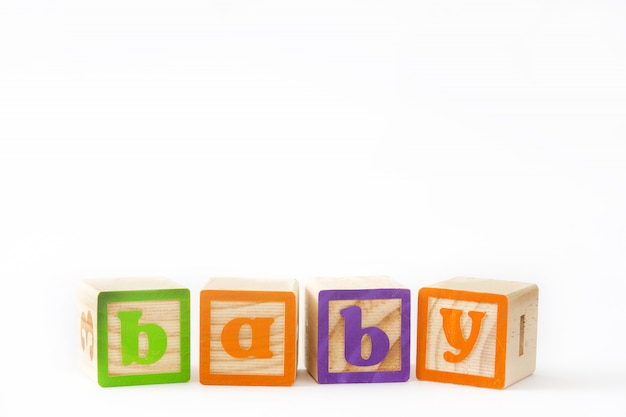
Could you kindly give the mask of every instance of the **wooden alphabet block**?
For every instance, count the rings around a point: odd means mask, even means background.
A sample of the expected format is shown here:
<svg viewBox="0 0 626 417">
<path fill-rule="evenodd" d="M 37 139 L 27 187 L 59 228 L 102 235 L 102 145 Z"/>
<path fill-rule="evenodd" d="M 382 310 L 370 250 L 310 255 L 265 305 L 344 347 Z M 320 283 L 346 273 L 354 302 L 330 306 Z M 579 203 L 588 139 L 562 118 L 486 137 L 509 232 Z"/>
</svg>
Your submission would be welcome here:
<svg viewBox="0 0 626 417">
<path fill-rule="evenodd" d="M 385 277 L 358 277 L 356 278 L 318 278 L 309 280 L 306 284 L 306 366 L 308 371 L 318 383 L 387 382 L 407 381 L 410 373 L 410 291 L 392 279 Z"/>
<path fill-rule="evenodd" d="M 200 293 L 200 346 L 199 379 L 202 384 L 235 385 L 292 385 L 295 381 L 297 365 L 298 307 L 298 284 L 296 280 L 278 279 L 265 279 L 212 278 Z"/>
<path fill-rule="evenodd" d="M 535 368 L 538 302 L 538 289 L 536 285 L 528 283 L 470 278 L 455 278 L 419 290 L 418 307 L 417 360 L 416 373 L 417 379 L 495 388 L 504 388 L 533 373 Z"/>
<path fill-rule="evenodd" d="M 78 305 L 80 320 L 79 343 L 79 366 L 103 387 L 182 382 L 190 380 L 190 295 L 188 290 L 167 279 L 157 278 L 120 278 L 116 279 L 96 279 L 80 281 L 78 292 Z"/>
</svg>

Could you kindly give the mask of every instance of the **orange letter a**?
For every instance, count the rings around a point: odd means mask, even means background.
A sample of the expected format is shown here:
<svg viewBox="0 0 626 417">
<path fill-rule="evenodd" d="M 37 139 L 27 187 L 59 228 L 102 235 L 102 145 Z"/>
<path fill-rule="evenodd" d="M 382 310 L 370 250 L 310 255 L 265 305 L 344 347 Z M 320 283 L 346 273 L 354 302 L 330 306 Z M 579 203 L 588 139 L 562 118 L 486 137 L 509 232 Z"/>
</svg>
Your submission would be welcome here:
<svg viewBox="0 0 626 417">
<path fill-rule="evenodd" d="M 238 358 L 247 358 L 251 357 L 260 358 L 272 358 L 273 354 L 270 348 L 270 327 L 274 320 L 273 318 L 236 318 L 226 323 L 222 331 L 221 336 L 222 346 L 227 353 L 233 357 Z M 251 341 L 250 346 L 246 349 L 242 348 L 240 342 L 240 334 L 241 328 L 245 325 L 250 326 L 251 332 Z"/>
<path fill-rule="evenodd" d="M 479 335 L 481 325 L 485 312 L 469 311 L 468 314 L 472 321 L 470 336 L 466 340 L 463 336 L 461 325 L 461 317 L 464 311 L 455 309 L 441 308 L 440 313 L 443 319 L 443 330 L 449 345 L 459 350 L 457 354 L 448 351 L 444 352 L 443 356 L 446 361 L 454 363 L 462 361 L 471 353 Z"/>
</svg>

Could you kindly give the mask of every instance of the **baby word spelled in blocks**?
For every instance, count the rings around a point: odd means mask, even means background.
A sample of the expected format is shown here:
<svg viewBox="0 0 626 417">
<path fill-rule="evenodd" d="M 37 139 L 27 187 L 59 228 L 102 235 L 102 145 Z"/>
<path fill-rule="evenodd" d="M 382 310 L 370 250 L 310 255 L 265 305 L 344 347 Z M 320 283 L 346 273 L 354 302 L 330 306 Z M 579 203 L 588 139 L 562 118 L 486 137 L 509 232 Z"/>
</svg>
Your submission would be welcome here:
<svg viewBox="0 0 626 417">
<path fill-rule="evenodd" d="M 190 378 L 190 294 L 188 290 L 167 279 L 157 278 L 84 279 L 79 285 L 78 304 L 80 318 L 79 347 L 79 365 L 103 387 L 164 383 L 187 382 Z"/>
<path fill-rule="evenodd" d="M 242 385 L 291 385 L 295 382 L 297 365 L 298 284 L 296 280 L 280 279 L 258 279 L 212 278 L 200 293 L 200 346 L 199 377 L 201 384 Z"/>
<path fill-rule="evenodd" d="M 538 302 L 538 289 L 536 285 L 528 283 L 470 278 L 455 278 L 419 290 L 418 296 L 417 379 L 496 388 L 504 388 L 533 373 L 535 368 Z"/>
<path fill-rule="evenodd" d="M 403 287 L 393 280 L 386 277 L 358 277 L 354 278 L 322 278 L 310 279 L 306 285 L 306 368 L 318 383 L 387 382 L 398 382 L 408 380 L 410 372 L 410 290 Z"/>
</svg>

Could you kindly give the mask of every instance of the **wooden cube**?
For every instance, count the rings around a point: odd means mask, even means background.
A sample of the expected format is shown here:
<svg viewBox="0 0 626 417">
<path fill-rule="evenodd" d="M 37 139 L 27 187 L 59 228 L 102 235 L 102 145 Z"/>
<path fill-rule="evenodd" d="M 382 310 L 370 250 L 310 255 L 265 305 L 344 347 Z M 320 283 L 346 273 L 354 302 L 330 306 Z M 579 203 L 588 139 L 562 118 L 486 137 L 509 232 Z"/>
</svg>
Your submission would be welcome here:
<svg viewBox="0 0 626 417">
<path fill-rule="evenodd" d="M 538 286 L 529 283 L 470 278 L 455 278 L 419 290 L 418 301 L 417 361 L 416 371 L 417 379 L 495 388 L 504 388 L 533 373 L 535 368 L 536 353 L 538 299 Z"/>
<path fill-rule="evenodd" d="M 78 296 L 78 306 L 80 321 L 79 344 L 79 366 L 103 387 L 182 382 L 190 380 L 190 291 L 164 278 L 120 278 L 83 280 L 79 283 Z"/>
<path fill-rule="evenodd" d="M 295 382 L 297 365 L 298 309 L 298 284 L 296 280 L 282 279 L 262 279 L 212 278 L 200 293 L 200 342 L 199 379 L 202 384 L 235 385 L 291 385 Z"/>
<path fill-rule="evenodd" d="M 306 284 L 305 298 L 306 310 L 306 366 L 308 371 L 318 383 L 389 382 L 407 381 L 410 373 L 410 291 L 392 279 L 385 277 L 357 277 L 355 278 L 320 278 L 310 279 Z"/>
</svg>

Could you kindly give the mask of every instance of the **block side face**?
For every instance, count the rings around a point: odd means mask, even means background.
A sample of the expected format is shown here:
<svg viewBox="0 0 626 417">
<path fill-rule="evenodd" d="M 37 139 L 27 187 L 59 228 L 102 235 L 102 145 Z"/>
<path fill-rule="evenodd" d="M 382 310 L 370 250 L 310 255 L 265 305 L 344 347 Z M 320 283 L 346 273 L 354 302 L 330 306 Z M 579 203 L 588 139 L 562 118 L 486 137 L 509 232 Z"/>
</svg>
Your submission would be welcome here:
<svg viewBox="0 0 626 417">
<path fill-rule="evenodd" d="M 98 323 L 97 319 L 98 315 L 98 309 L 97 305 L 98 295 L 96 290 L 84 284 L 79 286 L 77 294 L 77 310 L 76 314 L 78 326 L 77 351 L 77 361 L 80 368 L 84 372 L 93 380 L 97 381 L 98 365 L 98 340 L 97 329 Z"/>
<path fill-rule="evenodd" d="M 399 382 L 408 380 L 410 369 L 410 291 L 406 289 L 352 289 L 350 290 L 324 290 L 319 293 L 318 318 L 317 369 L 319 383 L 379 382 Z"/>
<path fill-rule="evenodd" d="M 518 293 L 516 297 L 509 298 L 509 309 L 507 342 L 507 353 L 505 386 L 508 386 L 534 373 L 536 364 L 537 342 L 538 307 L 538 287 L 532 286 L 526 291 Z"/>
<path fill-rule="evenodd" d="M 452 290 L 441 288 L 421 288 L 418 297 L 418 341 L 416 375 L 418 379 L 495 388 L 501 388 L 504 384 L 506 350 L 507 310 L 507 298 L 501 295 Z"/>
<path fill-rule="evenodd" d="M 99 339 L 98 352 L 98 381 L 101 386 L 117 386 L 185 382 L 190 379 L 190 295 L 188 289 L 168 289 L 166 290 L 150 290 L 111 292 L 100 293 L 98 300 L 98 335 Z"/>
<path fill-rule="evenodd" d="M 201 294 L 201 322 L 200 383 L 205 384 L 238 385 L 290 385 L 294 383 L 297 365 L 297 296 L 291 292 L 279 292 L 203 290 Z"/>
<path fill-rule="evenodd" d="M 312 291 L 307 286 L 305 293 L 305 366 L 310 375 L 318 382 L 318 364 L 317 360 L 318 356 L 318 338 L 319 334 L 318 301 L 318 292 Z"/>
</svg>

